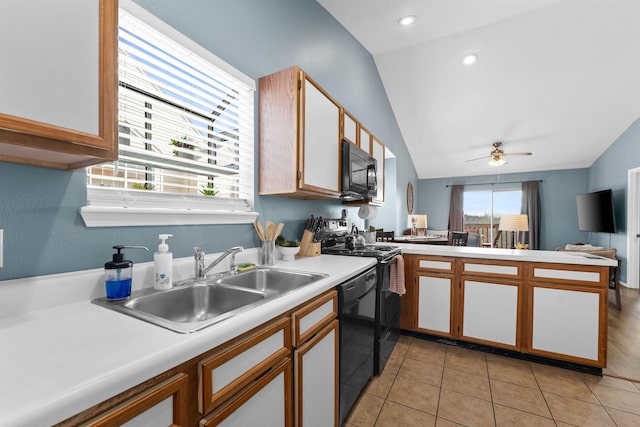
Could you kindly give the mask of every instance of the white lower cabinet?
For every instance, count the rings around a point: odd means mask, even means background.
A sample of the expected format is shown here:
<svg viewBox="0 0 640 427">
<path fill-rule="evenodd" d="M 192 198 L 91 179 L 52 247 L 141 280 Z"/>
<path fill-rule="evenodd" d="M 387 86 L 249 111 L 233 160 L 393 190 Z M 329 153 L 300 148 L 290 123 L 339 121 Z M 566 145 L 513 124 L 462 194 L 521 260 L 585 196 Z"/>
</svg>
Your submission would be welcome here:
<svg viewBox="0 0 640 427">
<path fill-rule="evenodd" d="M 188 423 L 187 395 L 188 377 L 184 374 L 178 374 L 156 386 L 143 392 L 84 425 L 92 427 L 111 427 L 119 426 L 136 427 L 159 426 L 187 427 Z"/>
<path fill-rule="evenodd" d="M 230 401 L 200 421 L 200 427 L 223 426 L 227 427 L 248 426 L 275 427 L 286 427 L 291 426 L 291 410 L 290 387 L 292 375 L 291 359 L 286 359 L 243 390 Z"/>
<path fill-rule="evenodd" d="M 339 365 L 338 360 L 338 348 L 339 344 L 338 337 L 339 324 L 338 320 L 334 320 L 326 327 L 294 352 L 294 358 L 296 369 L 294 386 L 296 402 L 296 425 L 300 426 L 311 427 L 335 426 L 337 418 L 338 380 Z"/>
<path fill-rule="evenodd" d="M 597 361 L 603 356 L 599 354 L 600 327 L 603 320 L 599 317 L 602 301 L 602 292 L 595 290 L 580 290 L 560 289 L 534 286 L 532 293 L 533 304 L 531 333 L 532 337 L 531 351 L 540 354 L 553 353 L 555 358 L 558 355 L 569 356 L 569 359 L 576 358 Z"/>
<path fill-rule="evenodd" d="M 418 273 L 418 300 L 417 327 L 430 333 L 441 334 L 451 336 L 452 312 L 453 277 L 443 276 L 435 276 Z"/>
<path fill-rule="evenodd" d="M 292 335 L 294 350 L 294 421 L 296 427 L 333 427 L 338 425 L 339 405 L 338 397 L 339 387 L 339 324 L 337 318 L 337 292 L 333 290 L 309 303 L 292 313 L 292 327 L 294 331 Z"/>
<path fill-rule="evenodd" d="M 482 342 L 503 347 L 519 348 L 519 336 L 518 332 L 520 324 L 518 311 L 519 303 L 519 285 L 513 284 L 496 282 L 468 280 L 463 279 L 462 284 L 463 294 L 462 327 L 461 336 L 466 339 Z"/>
</svg>

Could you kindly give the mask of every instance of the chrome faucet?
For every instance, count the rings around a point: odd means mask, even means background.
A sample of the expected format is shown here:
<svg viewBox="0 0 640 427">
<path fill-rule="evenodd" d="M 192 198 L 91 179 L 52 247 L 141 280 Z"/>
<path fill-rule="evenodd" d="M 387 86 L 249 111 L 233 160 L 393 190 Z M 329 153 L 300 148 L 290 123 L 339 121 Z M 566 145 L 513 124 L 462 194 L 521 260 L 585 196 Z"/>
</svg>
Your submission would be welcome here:
<svg viewBox="0 0 640 427">
<path fill-rule="evenodd" d="M 237 246 L 229 249 L 222 254 L 209 265 L 205 269 L 204 257 L 205 259 L 205 253 L 200 247 L 194 247 L 195 255 L 195 277 L 197 280 L 204 279 L 207 273 L 224 259 L 228 256 L 230 256 L 229 274 L 233 275 L 237 273 L 237 266 L 235 260 L 235 255 L 239 252 L 243 251 L 243 246 Z"/>
</svg>

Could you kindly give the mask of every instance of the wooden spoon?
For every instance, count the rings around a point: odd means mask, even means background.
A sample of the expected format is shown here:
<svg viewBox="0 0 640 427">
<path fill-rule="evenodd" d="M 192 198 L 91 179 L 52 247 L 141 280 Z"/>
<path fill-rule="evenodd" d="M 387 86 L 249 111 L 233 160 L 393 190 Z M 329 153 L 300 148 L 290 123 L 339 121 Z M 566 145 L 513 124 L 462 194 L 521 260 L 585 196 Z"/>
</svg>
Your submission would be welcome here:
<svg viewBox="0 0 640 427">
<path fill-rule="evenodd" d="M 268 221 L 266 223 L 266 238 L 269 242 L 275 239 L 274 235 L 276 230 L 274 222 Z"/>
<path fill-rule="evenodd" d="M 265 235 L 264 230 L 262 225 L 259 221 L 255 221 L 257 222 L 254 222 L 254 226 L 258 235 L 258 236 L 261 241 L 265 241 Z"/>
<path fill-rule="evenodd" d="M 279 223 L 276 228 L 274 239 L 276 239 L 281 233 L 284 226 L 284 224 L 283 223 Z"/>
</svg>

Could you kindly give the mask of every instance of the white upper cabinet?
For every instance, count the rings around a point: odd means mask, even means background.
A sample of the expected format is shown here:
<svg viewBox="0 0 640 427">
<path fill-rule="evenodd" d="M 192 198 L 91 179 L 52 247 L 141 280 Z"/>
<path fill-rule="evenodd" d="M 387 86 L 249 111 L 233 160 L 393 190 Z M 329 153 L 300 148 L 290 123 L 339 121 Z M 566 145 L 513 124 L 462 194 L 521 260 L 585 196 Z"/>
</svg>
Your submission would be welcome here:
<svg viewBox="0 0 640 427">
<path fill-rule="evenodd" d="M 298 67 L 294 66 L 259 79 L 259 194 L 268 194 L 307 199 L 338 199 L 340 190 L 339 162 L 340 156 L 340 105 L 334 100 L 312 79 Z"/>
<path fill-rule="evenodd" d="M 0 40 L 3 46 L 0 73 L 0 160 L 66 169 L 75 169 L 113 159 L 117 152 L 117 0 L 68 0 L 61 2 L 46 0 L 24 0 L 19 2 L 1 2 L 0 7 Z"/>
<path fill-rule="evenodd" d="M 358 124 L 356 120 L 350 113 L 343 109 L 343 129 L 342 138 L 352 143 L 357 145 Z"/>
<path fill-rule="evenodd" d="M 369 152 L 372 157 L 376 159 L 377 163 L 377 191 L 376 196 L 372 198 L 372 204 L 382 205 L 384 202 L 385 169 L 385 145 L 373 135 L 372 137 Z"/>
<path fill-rule="evenodd" d="M 339 154 L 340 150 L 339 127 L 340 107 L 316 84 L 305 73 L 303 99 L 304 97 L 303 131 L 304 137 L 302 142 L 304 149 L 303 181 L 301 185 L 305 187 L 325 189 L 334 192 L 338 192 L 340 187 L 339 166 Z"/>
</svg>

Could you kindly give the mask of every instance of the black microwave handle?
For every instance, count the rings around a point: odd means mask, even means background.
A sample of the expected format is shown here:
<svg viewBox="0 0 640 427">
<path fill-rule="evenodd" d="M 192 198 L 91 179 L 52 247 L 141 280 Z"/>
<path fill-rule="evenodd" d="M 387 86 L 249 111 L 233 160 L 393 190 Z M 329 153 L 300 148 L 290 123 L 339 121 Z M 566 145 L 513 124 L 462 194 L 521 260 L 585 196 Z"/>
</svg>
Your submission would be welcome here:
<svg viewBox="0 0 640 427">
<path fill-rule="evenodd" d="M 367 186 L 370 190 L 375 191 L 377 191 L 377 174 L 376 165 L 374 164 L 370 164 L 368 165 L 367 166 Z M 370 180 L 371 177 L 371 182 Z"/>
</svg>

